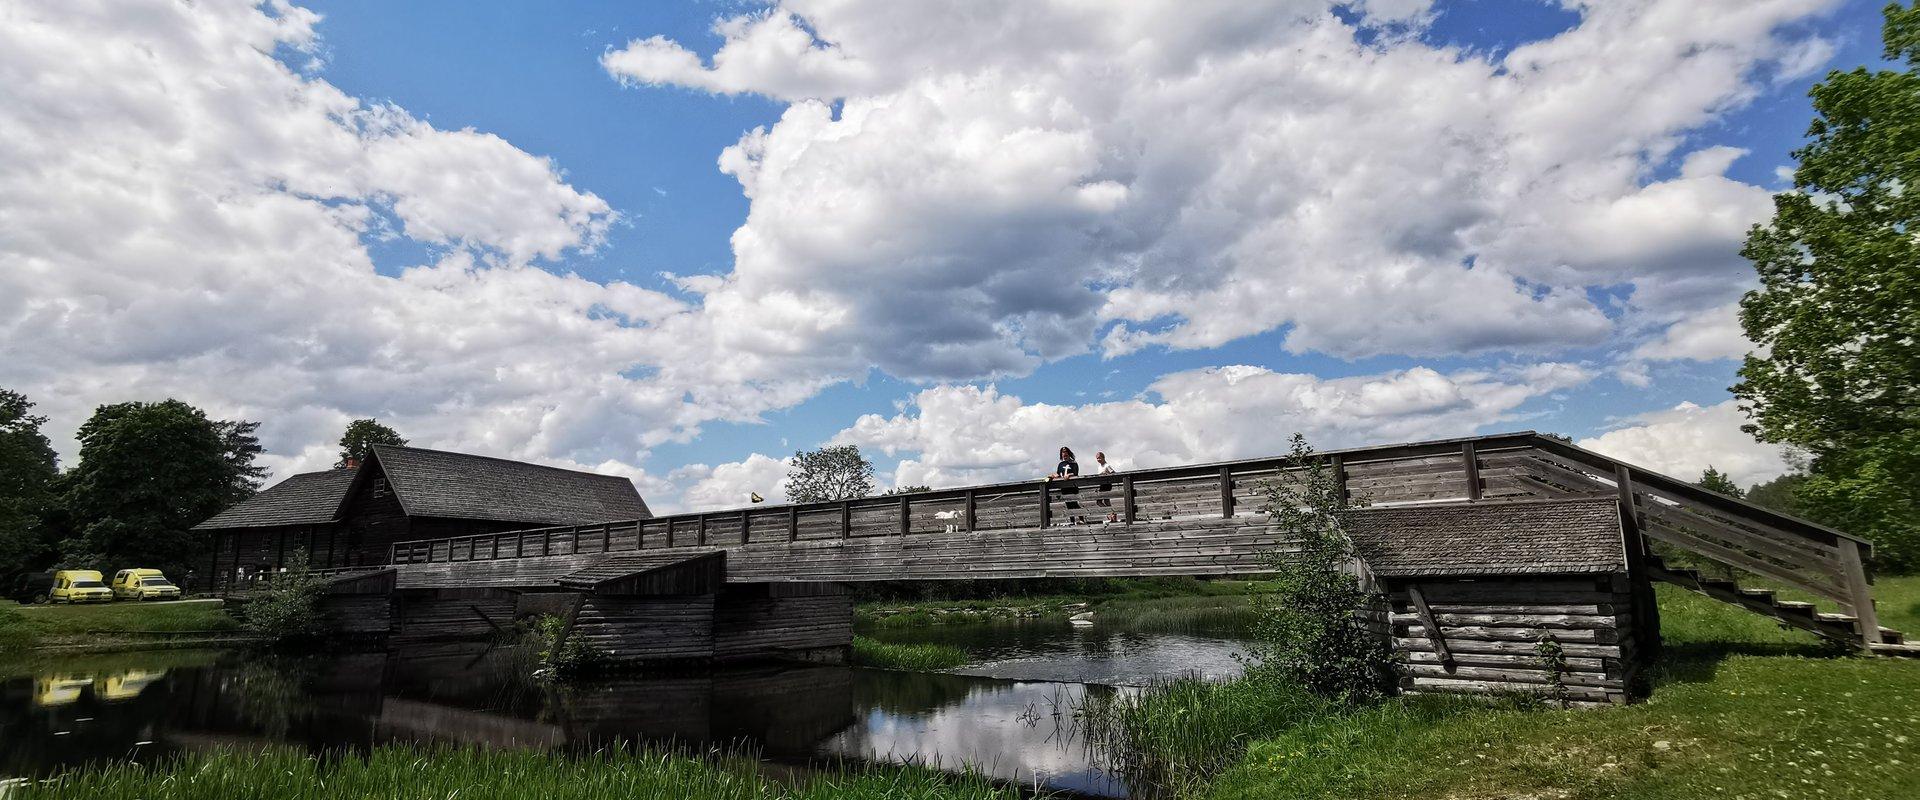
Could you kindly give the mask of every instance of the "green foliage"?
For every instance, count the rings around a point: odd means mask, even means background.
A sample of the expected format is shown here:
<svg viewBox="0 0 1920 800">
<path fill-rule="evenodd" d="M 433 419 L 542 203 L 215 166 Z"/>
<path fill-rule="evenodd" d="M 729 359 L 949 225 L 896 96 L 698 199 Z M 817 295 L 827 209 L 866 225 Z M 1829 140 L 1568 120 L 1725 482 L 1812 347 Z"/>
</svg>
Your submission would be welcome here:
<svg viewBox="0 0 1920 800">
<path fill-rule="evenodd" d="M 38 637 L 23 614 L 9 606 L 0 606 L 0 654 L 13 655 L 29 650 L 37 644 Z"/>
<path fill-rule="evenodd" d="M 200 563 L 206 542 L 189 528 L 251 493 L 256 484 L 250 461 L 259 448 L 250 423 L 213 422 L 200 410 L 176 399 L 157 403 L 136 402 L 101 406 L 79 430 L 80 464 L 63 478 L 65 508 L 77 535 L 62 544 L 62 562 L 69 566 L 110 570 L 132 566 L 158 568 L 182 577 Z"/>
<path fill-rule="evenodd" d="M 569 636 L 566 618 L 547 613 L 535 619 L 526 631 L 526 643 L 531 645 L 536 659 L 532 677 L 544 681 L 564 681 L 592 671 L 604 665 L 607 660 L 606 654 L 590 646 L 578 637 Z"/>
<path fill-rule="evenodd" d="M 1756 265 L 1761 286 L 1743 299 L 1741 318 L 1747 336 L 1760 347 L 1745 359 L 1735 391 L 1755 418 L 1752 430 L 1764 441 L 1790 444 L 1811 454 L 1811 474 L 1801 498 L 1853 531 L 1875 540 L 1879 565 L 1899 570 L 1920 569 L 1920 472 L 1914 469 L 1920 436 L 1920 268 L 1920 242 L 1913 234 L 1920 222 L 1920 125 L 1920 17 L 1916 8 L 1894 5 L 1886 7 L 1886 57 L 1905 66 L 1894 70 L 1834 72 L 1810 91 L 1816 113 L 1808 146 L 1796 151 L 1795 191 L 1776 195 L 1774 219 L 1751 230 L 1742 253 Z"/>
<path fill-rule="evenodd" d="M 796 452 L 790 465 L 784 492 L 790 502 L 799 503 L 857 499 L 871 495 L 874 490 L 874 468 L 854 445 L 825 446 L 817 450 Z"/>
<path fill-rule="evenodd" d="M 907 485 L 888 490 L 882 495 L 891 496 L 905 494 L 911 494 L 927 492 L 931 491 L 931 487 L 923 485 Z"/>
<path fill-rule="evenodd" d="M 40 429 L 47 418 L 29 413 L 34 405 L 21 393 L 0 389 L 0 594 L 14 594 L 25 574 L 45 569 L 54 553 L 54 536 L 48 520 L 56 505 L 55 481 L 58 476 L 56 454 Z"/>
<path fill-rule="evenodd" d="M 711 753 L 706 759 L 654 750 L 615 748 L 577 755 L 523 749 L 505 750 L 382 745 L 361 756 L 314 755 L 294 748 L 194 750 L 150 765 L 120 762 L 77 768 L 47 779 L 14 786 L 10 800 L 53 798 L 145 798 L 149 800 L 331 800 L 335 798 L 382 798 L 386 800 L 520 800 L 527 797 L 554 800 L 979 800 L 1017 800 L 1020 790 L 997 787 L 976 775 L 953 776 L 923 767 L 832 767 L 789 776 L 763 773 L 757 760 L 744 753 Z"/>
<path fill-rule="evenodd" d="M 892 644 L 880 642 L 866 637 L 855 636 L 852 647 L 854 664 L 861 666 L 912 671 L 933 671 L 951 669 L 965 664 L 971 659 L 965 651 L 956 647 L 934 644 Z"/>
<path fill-rule="evenodd" d="M 396 431 L 372 418 L 352 420 L 339 440 L 341 464 L 351 461 L 363 462 L 367 459 L 374 445 L 406 446 L 408 442 Z"/>
<path fill-rule="evenodd" d="M 1772 480 L 1754 485 L 1747 490 L 1746 500 L 1766 508 L 1784 513 L 1805 517 L 1810 516 L 1797 497 L 1800 488 L 1807 481 L 1807 475 L 1803 472 L 1795 472 L 1782 475 Z"/>
<path fill-rule="evenodd" d="M 1186 679 L 1158 683 L 1135 692 L 1089 693 L 1079 699 L 1074 710 L 1097 756 L 1135 787 L 1150 788 L 1144 796 L 1184 797 L 1201 793 L 1217 773 L 1238 761 L 1250 742 L 1327 713 L 1337 713 L 1338 707 L 1287 684 L 1267 678 L 1255 677 L 1222 684 Z"/>
<path fill-rule="evenodd" d="M 1352 571 L 1357 560 L 1344 526 L 1350 504 L 1332 472 L 1298 433 L 1294 435 L 1287 466 L 1291 473 L 1269 484 L 1267 511 L 1281 537 L 1295 545 L 1297 551 L 1269 553 L 1273 591 L 1258 598 L 1264 620 L 1257 627 L 1253 671 L 1271 673 L 1284 683 L 1300 686 L 1320 696 L 1344 702 L 1362 702 L 1382 696 L 1388 688 L 1390 658 L 1386 643 L 1361 628 L 1354 614 L 1381 601 L 1378 596 L 1363 589 Z"/>
<path fill-rule="evenodd" d="M 285 572 L 271 573 L 270 579 L 248 594 L 241 611 L 241 621 L 246 630 L 273 645 L 296 645 L 310 643 L 323 638 L 328 633 L 320 605 L 327 581 L 309 571 L 304 552 L 289 557 Z"/>
<path fill-rule="evenodd" d="M 1726 474 L 1709 465 L 1696 485 L 1702 488 L 1732 497 L 1741 498 L 1745 496 L 1745 492 Z"/>
</svg>

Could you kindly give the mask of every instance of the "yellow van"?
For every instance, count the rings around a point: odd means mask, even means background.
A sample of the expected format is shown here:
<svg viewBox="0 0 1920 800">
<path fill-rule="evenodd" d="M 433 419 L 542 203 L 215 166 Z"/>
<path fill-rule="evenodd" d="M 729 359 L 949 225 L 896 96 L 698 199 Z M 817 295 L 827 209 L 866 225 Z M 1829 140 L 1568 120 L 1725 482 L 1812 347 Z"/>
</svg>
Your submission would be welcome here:
<svg viewBox="0 0 1920 800">
<path fill-rule="evenodd" d="M 34 704 L 40 707 L 54 707 L 72 704 L 81 698 L 82 692 L 94 682 L 91 675 L 52 674 L 36 678 Z"/>
<path fill-rule="evenodd" d="M 159 569 L 126 569 L 116 573 L 111 585 L 112 594 L 119 599 L 147 600 L 152 599 L 179 599 L 182 591 L 170 582 Z"/>
<path fill-rule="evenodd" d="M 102 581 L 102 575 L 99 571 L 89 570 L 61 570 L 55 573 L 53 586 L 49 594 L 49 601 L 70 603 L 111 602 L 113 598 L 113 592 Z"/>
<path fill-rule="evenodd" d="M 116 674 L 96 679 L 93 684 L 95 697 L 111 703 L 135 698 L 147 687 L 165 677 L 168 671 L 164 669 L 152 670 L 130 669 Z"/>
</svg>

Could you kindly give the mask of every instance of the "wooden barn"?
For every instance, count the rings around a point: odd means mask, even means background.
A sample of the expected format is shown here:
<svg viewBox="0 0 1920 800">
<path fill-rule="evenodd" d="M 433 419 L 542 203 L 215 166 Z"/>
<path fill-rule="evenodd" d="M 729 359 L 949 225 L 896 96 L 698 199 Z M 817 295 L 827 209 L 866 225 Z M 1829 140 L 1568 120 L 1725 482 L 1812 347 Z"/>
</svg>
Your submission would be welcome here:
<svg viewBox="0 0 1920 800">
<path fill-rule="evenodd" d="M 1363 565 L 1387 597 L 1394 653 L 1400 658 L 1400 687 L 1409 693 L 1528 694 L 1579 705 L 1621 703 L 1630 699 L 1637 667 L 1657 644 L 1657 614 L 1653 602 L 1634 602 L 1649 589 L 1644 576 L 1635 575 L 1619 501 L 1613 495 L 1584 498 L 1363 509 L 1355 512 L 1348 527 Z"/>
<path fill-rule="evenodd" d="M 649 518 L 650 511 L 629 479 L 474 455 L 417 448 L 378 445 L 363 464 L 292 476 L 196 526 L 212 537 L 211 576 L 211 590 L 226 590 L 260 573 L 278 569 L 299 553 L 316 569 L 335 569 L 386 564 L 392 542 L 423 537 L 455 536 L 557 525 L 578 525 Z"/>
</svg>

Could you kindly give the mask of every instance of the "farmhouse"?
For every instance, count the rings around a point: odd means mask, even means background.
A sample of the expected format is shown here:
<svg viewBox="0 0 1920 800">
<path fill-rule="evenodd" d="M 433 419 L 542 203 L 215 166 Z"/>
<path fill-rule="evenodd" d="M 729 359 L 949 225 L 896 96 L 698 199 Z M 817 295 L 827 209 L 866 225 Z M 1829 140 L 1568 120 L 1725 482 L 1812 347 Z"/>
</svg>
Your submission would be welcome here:
<svg viewBox="0 0 1920 800">
<path fill-rule="evenodd" d="M 389 546 L 398 540 L 465 535 L 555 525 L 578 525 L 652 517 L 646 504 L 628 479 L 482 456 L 418 448 L 377 445 L 365 462 L 325 471 L 294 475 L 194 527 L 212 535 L 211 590 L 225 589 L 262 572 L 275 570 L 304 553 L 313 568 L 334 569 L 387 563 Z"/>
</svg>

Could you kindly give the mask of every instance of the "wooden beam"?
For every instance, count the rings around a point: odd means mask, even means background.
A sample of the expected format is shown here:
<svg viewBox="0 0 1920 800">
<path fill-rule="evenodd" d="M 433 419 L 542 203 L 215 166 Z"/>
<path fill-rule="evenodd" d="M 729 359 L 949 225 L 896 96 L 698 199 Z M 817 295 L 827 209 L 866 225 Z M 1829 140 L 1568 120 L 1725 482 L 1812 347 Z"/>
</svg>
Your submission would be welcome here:
<svg viewBox="0 0 1920 800">
<path fill-rule="evenodd" d="M 1409 583 L 1408 588 L 1410 601 L 1427 632 L 1430 641 L 1446 672 L 1452 672 L 1456 666 L 1443 634 L 1433 615 L 1421 589 L 1417 583 Z"/>
<path fill-rule="evenodd" d="M 1135 508 L 1136 493 L 1133 476 L 1127 473 L 1121 478 L 1123 509 L 1123 519 L 1125 523 L 1131 524 L 1135 523 L 1136 506 Z"/>
<path fill-rule="evenodd" d="M 1853 614 L 1857 619 L 1864 642 L 1867 646 L 1883 643 L 1871 591 L 1858 544 L 1850 539 L 1841 539 L 1840 544 L 1840 556 L 1844 573 L 1843 580 L 1851 599 Z"/>
<path fill-rule="evenodd" d="M 751 514 L 750 510 L 743 509 L 740 514 L 741 543 L 744 545 L 750 541 L 750 524 Z"/>
<path fill-rule="evenodd" d="M 1349 492 L 1347 486 L 1347 475 L 1342 455 L 1332 455 L 1329 460 L 1329 466 L 1339 499 L 1343 501 L 1349 499 Z"/>
<path fill-rule="evenodd" d="M 1038 493 L 1039 501 L 1038 512 L 1039 528 L 1048 528 L 1050 521 L 1050 483 L 1046 480 L 1042 480 L 1039 485 Z"/>
<path fill-rule="evenodd" d="M 601 535 L 601 552 L 610 552 L 612 523 L 608 523 L 602 526 Z"/>
<path fill-rule="evenodd" d="M 708 524 L 708 519 L 706 514 L 702 514 L 698 517 L 697 540 L 698 545 L 703 547 L 707 545 L 708 541 L 708 534 L 707 530 Z"/>
<path fill-rule="evenodd" d="M 843 539 L 851 537 L 851 501 L 841 501 L 840 506 L 840 535 Z"/>
<path fill-rule="evenodd" d="M 1231 518 L 1234 514 L 1234 500 L 1232 492 L 1233 485 L 1230 467 L 1220 467 L 1219 472 L 1219 482 L 1221 513 L 1222 518 Z"/>
<path fill-rule="evenodd" d="M 798 535 L 798 505 L 788 505 L 788 525 L 789 541 L 797 541 Z"/>
<path fill-rule="evenodd" d="M 900 535 L 906 535 L 910 532 L 911 524 L 911 515 L 909 498 L 904 492 L 899 499 L 899 514 L 900 520 L 899 531 Z"/>
<path fill-rule="evenodd" d="M 1461 448 L 1464 465 L 1467 488 L 1467 500 L 1472 501 L 1481 500 L 1483 491 L 1479 468 L 1478 457 L 1475 442 L 1469 441 L 1462 444 Z"/>
<path fill-rule="evenodd" d="M 977 528 L 977 499 L 975 490 L 969 489 L 964 495 L 965 529 L 970 532 Z"/>
</svg>

